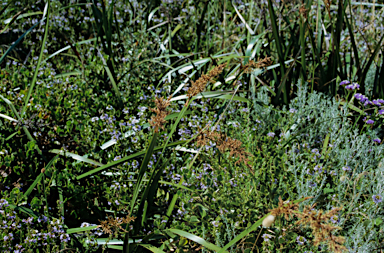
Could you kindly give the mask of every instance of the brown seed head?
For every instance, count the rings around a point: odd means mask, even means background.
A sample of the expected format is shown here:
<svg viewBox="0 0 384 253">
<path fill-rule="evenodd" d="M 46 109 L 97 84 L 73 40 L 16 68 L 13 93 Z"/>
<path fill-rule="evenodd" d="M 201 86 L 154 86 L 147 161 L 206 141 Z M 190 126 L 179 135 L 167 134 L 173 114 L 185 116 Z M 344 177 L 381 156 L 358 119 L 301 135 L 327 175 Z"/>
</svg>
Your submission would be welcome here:
<svg viewBox="0 0 384 253">
<path fill-rule="evenodd" d="M 297 210 L 299 205 L 298 203 L 294 204 L 293 202 L 283 202 L 283 201 L 280 195 L 279 198 L 279 200 L 278 207 L 273 209 L 269 210 L 273 216 L 277 217 L 278 216 L 284 214 L 285 219 L 288 220 L 292 217 Z"/>
<path fill-rule="evenodd" d="M 295 223 L 298 224 L 308 226 L 312 229 L 312 233 L 314 236 L 313 245 L 317 246 L 321 243 L 326 243 L 332 252 L 340 253 L 347 249 L 342 245 L 345 241 L 344 237 L 340 236 L 334 236 L 333 231 L 341 229 L 341 228 L 330 223 L 329 222 L 332 216 L 336 215 L 342 208 L 335 208 L 325 213 L 321 210 L 314 210 L 315 205 L 314 205 L 310 207 L 305 207 L 302 213 L 297 213 L 296 215 L 299 220 Z"/>
<path fill-rule="evenodd" d="M 307 14 L 308 10 L 306 9 L 304 4 L 302 5 L 301 6 L 299 10 L 300 14 L 306 19 L 307 18 Z"/>
<path fill-rule="evenodd" d="M 218 132 L 212 131 L 213 132 L 207 131 L 209 132 L 204 132 L 200 135 L 197 138 L 197 146 L 205 146 L 208 141 L 212 141 L 216 143 L 216 147 L 220 150 L 219 151 L 223 153 L 229 150 L 230 152 L 230 157 L 234 156 L 240 159 L 234 163 L 236 165 L 241 162 L 244 162 L 245 165 L 252 170 L 252 166 L 248 164 L 249 160 L 248 157 L 252 156 L 250 153 L 245 150 L 246 149 L 240 146 L 242 146 L 242 142 L 238 140 L 234 139 L 231 138 L 224 134 Z"/>
<path fill-rule="evenodd" d="M 149 122 L 151 126 L 155 127 L 155 132 L 158 132 L 159 127 L 160 128 L 164 129 L 165 117 L 170 113 L 165 109 L 169 106 L 170 102 L 171 96 L 166 100 L 162 97 L 158 98 L 156 96 L 155 100 L 156 108 L 150 108 L 151 111 L 156 113 L 156 116 L 152 116 L 150 121 Z"/>
<path fill-rule="evenodd" d="M 217 66 L 208 73 L 207 75 L 203 74 L 196 82 L 192 81 L 191 80 L 192 85 L 191 86 L 188 90 L 188 94 L 187 95 L 188 99 L 189 99 L 194 96 L 204 91 L 207 83 L 217 76 L 223 71 L 225 66 L 226 66 L 226 63 L 222 64 Z M 188 102 L 190 100 L 186 101 Z"/>
<path fill-rule="evenodd" d="M 113 233 L 112 229 L 116 229 L 117 232 L 120 229 L 125 232 L 129 232 L 127 231 L 121 227 L 121 224 L 126 223 L 124 224 L 128 224 L 132 221 L 136 219 L 136 217 L 131 217 L 129 213 L 125 218 L 117 218 L 115 219 L 111 217 L 107 218 L 109 219 L 105 221 L 99 221 L 104 232 L 111 234 Z"/>
</svg>

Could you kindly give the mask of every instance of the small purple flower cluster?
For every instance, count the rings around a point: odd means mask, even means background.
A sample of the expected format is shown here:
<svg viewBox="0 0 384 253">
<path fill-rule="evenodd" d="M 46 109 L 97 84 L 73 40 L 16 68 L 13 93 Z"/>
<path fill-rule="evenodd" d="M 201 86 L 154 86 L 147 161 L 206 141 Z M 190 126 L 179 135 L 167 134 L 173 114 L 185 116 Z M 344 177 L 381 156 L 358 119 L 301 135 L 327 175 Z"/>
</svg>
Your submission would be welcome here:
<svg viewBox="0 0 384 253">
<path fill-rule="evenodd" d="M 364 106 L 371 105 L 382 106 L 380 105 L 384 104 L 384 100 L 382 99 L 377 99 L 370 101 L 367 97 L 360 93 L 357 93 L 353 96 L 362 103 L 364 103 Z M 352 90 L 359 89 L 360 86 L 356 83 L 349 85 L 348 85 L 350 82 L 345 80 L 340 83 L 341 86 L 345 86 L 346 90 L 347 89 Z M 379 113 L 382 114 L 383 114 L 383 112 Z M 382 109 L 381 111 L 383 111 Z"/>
<path fill-rule="evenodd" d="M 305 245 L 303 244 L 307 241 L 305 237 L 301 236 L 298 236 L 296 239 L 297 243 L 300 245 Z"/>
<path fill-rule="evenodd" d="M 340 85 L 341 86 L 345 86 L 345 89 L 352 90 L 359 89 L 360 87 L 360 85 L 356 83 L 350 84 L 351 83 L 347 80 L 345 80 L 341 82 Z"/>
<path fill-rule="evenodd" d="M 382 106 L 380 105 L 384 104 L 384 100 L 382 99 L 377 99 L 370 101 L 367 97 L 360 93 L 357 93 L 353 96 L 362 103 L 364 103 L 364 106 L 371 105 Z M 382 112 L 378 114 L 383 114 L 383 112 Z M 379 110 L 382 111 L 384 110 Z"/>
<path fill-rule="evenodd" d="M 37 247 L 51 245 L 58 245 L 61 243 L 67 243 L 70 239 L 69 235 L 65 233 L 61 220 L 64 220 L 64 217 L 49 222 L 49 219 L 45 216 L 39 217 L 37 218 L 29 217 L 25 219 L 21 219 L 17 216 L 16 212 L 10 209 L 8 201 L 5 199 L 0 199 L 0 229 L 3 233 L 3 252 L 18 252 L 22 252 L 28 249 L 33 249 Z M 45 227 L 39 231 L 33 227 L 34 224 Z M 29 231 L 25 234 L 22 234 L 21 231 Z M 5 251 L 8 247 L 9 251 Z"/>
<path fill-rule="evenodd" d="M 269 241 L 270 238 L 271 240 L 272 236 L 273 235 L 267 234 L 263 234 L 262 237 L 264 239 L 264 243 L 265 242 Z"/>
<path fill-rule="evenodd" d="M 363 121 L 367 122 L 366 123 L 366 124 L 370 124 L 370 125 L 374 123 L 374 121 L 370 119 L 366 120 L 366 117 L 364 117 Z"/>
<path fill-rule="evenodd" d="M 372 198 L 375 203 L 378 204 L 381 202 L 382 202 L 382 197 L 379 195 L 373 195 Z"/>
<path fill-rule="evenodd" d="M 382 99 L 377 99 L 370 101 L 367 97 L 360 93 L 356 93 L 354 96 L 358 101 L 364 105 L 364 107 L 365 107 L 369 105 L 375 105 L 379 107 L 380 106 L 384 105 L 384 100 Z M 349 85 L 347 85 L 351 83 L 350 82 L 346 80 L 345 80 L 340 83 L 341 86 L 345 86 L 346 89 L 351 90 L 359 89 L 360 86 L 356 83 Z M 371 125 L 375 123 L 375 121 L 371 119 L 366 120 L 368 119 L 365 116 L 363 120 L 366 124 Z M 384 114 L 384 109 L 379 108 L 377 115 L 378 114 L 380 115 Z M 367 113 L 366 113 L 367 115 L 369 114 Z"/>
</svg>

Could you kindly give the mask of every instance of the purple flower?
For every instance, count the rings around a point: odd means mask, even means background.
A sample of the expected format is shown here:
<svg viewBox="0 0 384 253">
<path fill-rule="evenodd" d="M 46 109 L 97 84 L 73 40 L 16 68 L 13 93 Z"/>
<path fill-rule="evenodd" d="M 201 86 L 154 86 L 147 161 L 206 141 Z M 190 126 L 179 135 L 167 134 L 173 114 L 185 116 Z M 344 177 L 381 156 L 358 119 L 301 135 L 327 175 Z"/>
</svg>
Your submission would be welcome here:
<svg viewBox="0 0 384 253">
<path fill-rule="evenodd" d="M 378 138 L 372 140 L 375 142 L 380 143 L 381 143 L 381 140 Z"/>
<path fill-rule="evenodd" d="M 362 96 L 364 96 L 360 93 L 357 93 L 353 96 L 360 101 Z"/>
<path fill-rule="evenodd" d="M 318 185 L 314 182 L 310 181 L 309 183 L 309 187 L 312 187 L 310 188 L 315 187 Z"/>
<path fill-rule="evenodd" d="M 353 84 L 345 86 L 345 89 L 352 90 L 359 89 L 360 87 L 360 85 L 356 83 L 353 83 Z"/>
<path fill-rule="evenodd" d="M 364 102 L 364 106 L 370 105 L 374 104 L 370 101 L 368 100 Z"/>
<path fill-rule="evenodd" d="M 267 134 L 269 137 L 274 137 L 275 135 L 275 133 L 271 132 Z"/>
<path fill-rule="evenodd" d="M 335 215 L 330 218 L 330 219 L 332 223 L 338 223 L 339 221 L 337 216 Z"/>
<path fill-rule="evenodd" d="M 341 168 L 345 171 L 349 171 L 352 169 L 348 166 L 345 166 Z"/>
<path fill-rule="evenodd" d="M 374 122 L 374 121 L 370 119 L 366 121 L 366 124 L 373 124 Z"/>
<path fill-rule="evenodd" d="M 377 100 L 373 100 L 372 102 L 374 105 L 381 106 L 381 103 Z"/>
<path fill-rule="evenodd" d="M 381 202 L 382 202 L 382 197 L 379 195 L 373 195 L 372 197 L 374 202 L 377 204 Z"/>
<path fill-rule="evenodd" d="M 346 80 L 345 80 L 341 82 L 340 85 L 341 86 L 345 85 L 350 84 L 350 81 Z"/>
<path fill-rule="evenodd" d="M 356 95 L 355 93 L 355 98 L 359 100 L 359 101 L 363 103 L 369 99 L 363 95 L 359 93 L 357 93 Z"/>
<path fill-rule="evenodd" d="M 290 113 L 294 113 L 298 111 L 297 110 L 293 108 L 292 107 L 289 111 Z"/>
<path fill-rule="evenodd" d="M 305 245 L 303 244 L 307 241 L 305 237 L 301 236 L 298 236 L 296 239 L 297 243 L 300 245 Z"/>
<path fill-rule="evenodd" d="M 311 152 L 316 154 L 319 153 L 319 150 L 315 148 L 316 149 L 312 149 Z"/>
<path fill-rule="evenodd" d="M 314 170 L 319 172 L 320 174 L 322 171 L 322 166 L 320 165 L 316 165 L 314 168 Z"/>
<path fill-rule="evenodd" d="M 382 115 L 383 113 L 384 115 L 384 110 L 379 110 L 378 114 Z"/>
<path fill-rule="evenodd" d="M 269 241 L 270 238 L 272 238 L 272 235 L 268 234 L 263 234 L 262 237 L 264 240 L 265 241 Z"/>
<path fill-rule="evenodd" d="M 361 96 L 361 102 L 363 103 L 369 99 L 365 96 L 363 95 L 362 95 Z"/>
<path fill-rule="evenodd" d="M 354 86 L 352 85 L 348 85 L 344 87 L 346 88 L 345 89 L 349 90 L 353 90 Z"/>
<path fill-rule="evenodd" d="M 0 210 L 3 206 L 8 207 L 9 206 L 8 203 L 9 202 L 5 199 L 0 199 Z"/>
<path fill-rule="evenodd" d="M 81 225 L 81 227 L 86 227 L 90 226 L 90 224 L 86 222 L 83 222 Z"/>
</svg>

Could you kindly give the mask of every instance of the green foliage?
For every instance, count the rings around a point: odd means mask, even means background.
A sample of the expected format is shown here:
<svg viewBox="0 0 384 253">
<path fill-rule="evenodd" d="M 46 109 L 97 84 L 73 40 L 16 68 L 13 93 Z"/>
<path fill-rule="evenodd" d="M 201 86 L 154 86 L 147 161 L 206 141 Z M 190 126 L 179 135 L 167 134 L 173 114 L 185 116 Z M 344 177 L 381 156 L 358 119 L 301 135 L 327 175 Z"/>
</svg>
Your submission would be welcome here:
<svg viewBox="0 0 384 253">
<path fill-rule="evenodd" d="M 308 227 L 295 225 L 297 218 L 277 217 L 270 229 L 263 228 L 262 223 L 271 210 L 281 206 L 279 199 L 299 204 L 299 213 L 306 206 L 316 204 L 316 210 L 329 211 L 339 206 L 344 209 L 330 221 L 341 228 L 335 234 L 346 237 L 344 245 L 350 251 L 363 252 L 383 250 L 382 240 L 383 154 L 381 149 L 383 112 L 379 99 L 384 99 L 383 30 L 378 29 L 383 16 L 383 5 L 365 6 L 349 1 L 338 1 L 335 6 L 326 1 L 236 1 L 89 1 L 85 3 L 66 1 L 31 2 L 22 0 L 4 2 L 0 8 L 0 35 L 4 40 L 0 47 L 0 187 L 1 191 L 0 206 L 0 247 L 2 252 L 56 252 L 74 249 L 78 252 L 106 252 L 109 248 L 126 252 L 178 252 L 189 251 L 212 252 L 330 252 L 330 243 L 325 239 L 319 246 L 315 243 L 317 235 Z M 149 122 L 154 115 L 155 98 L 170 98 L 163 128 L 154 129 Z M 201 146 L 203 132 L 219 133 L 227 139 L 220 144 L 211 138 Z M 342 80 L 359 83 L 359 91 L 339 85 Z M 225 62 L 225 68 L 208 81 L 206 75 Z M 368 104 L 360 97 L 360 93 L 367 96 Z M 196 89 L 198 94 L 190 95 Z"/>
</svg>

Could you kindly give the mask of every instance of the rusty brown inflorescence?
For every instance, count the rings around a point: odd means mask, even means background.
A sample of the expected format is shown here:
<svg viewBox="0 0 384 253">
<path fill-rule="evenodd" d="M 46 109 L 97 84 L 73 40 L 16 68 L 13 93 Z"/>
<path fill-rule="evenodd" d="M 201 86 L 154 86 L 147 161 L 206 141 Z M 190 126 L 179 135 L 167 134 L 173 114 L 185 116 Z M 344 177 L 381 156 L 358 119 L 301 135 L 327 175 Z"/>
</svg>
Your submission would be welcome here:
<svg viewBox="0 0 384 253">
<path fill-rule="evenodd" d="M 121 227 L 121 224 L 128 224 L 132 221 L 135 220 L 136 217 L 132 217 L 129 215 L 127 215 L 126 218 L 117 218 L 115 219 L 111 217 L 107 218 L 109 219 L 105 221 L 98 221 L 101 223 L 100 227 L 102 227 L 103 231 L 106 233 L 111 234 L 113 233 L 112 229 L 116 229 L 117 231 L 120 229 L 125 232 L 129 232 L 127 231 Z"/>
<path fill-rule="evenodd" d="M 171 97 L 169 97 L 166 101 L 163 97 L 157 98 L 156 96 L 155 100 L 156 108 L 150 108 L 151 111 L 156 113 L 156 116 L 152 116 L 151 119 L 150 121 L 149 119 L 149 124 L 155 128 L 155 132 L 158 132 L 159 127 L 160 128 L 164 129 L 165 117 L 170 113 L 165 109 L 170 105 L 170 101 Z"/>
<path fill-rule="evenodd" d="M 295 204 L 291 202 L 283 202 L 280 196 L 279 201 L 278 207 L 270 210 L 272 216 L 276 217 L 283 214 L 285 219 L 288 220 L 296 216 L 298 219 L 295 224 L 310 227 L 314 236 L 313 243 L 316 246 L 320 245 L 320 243 L 326 243 L 332 252 L 340 253 L 348 249 L 342 245 L 345 241 L 344 237 L 340 236 L 335 236 L 332 232 L 341 228 L 333 225 L 329 222 L 331 218 L 335 216 L 342 208 L 335 208 L 325 213 L 323 210 L 315 210 L 314 208 L 316 204 L 309 206 L 305 206 L 302 212 L 298 212 L 298 203 Z M 304 200 L 312 198 L 310 197 L 306 197 Z"/>
<path fill-rule="evenodd" d="M 192 81 L 191 82 L 191 87 L 188 91 L 187 97 L 188 97 L 186 104 L 188 104 L 190 98 L 204 91 L 207 83 L 217 76 L 221 74 L 224 69 L 224 68 L 226 65 L 226 63 L 222 64 L 217 66 L 208 73 L 207 75 L 203 74 L 196 82 Z"/>
<path fill-rule="evenodd" d="M 242 146 L 242 142 L 238 140 L 230 138 L 224 134 L 223 134 L 216 132 L 210 132 L 208 131 L 207 133 L 203 133 L 197 137 L 197 146 L 202 146 L 206 145 L 207 141 L 212 141 L 216 143 L 216 145 L 220 152 L 225 153 L 228 149 L 230 152 L 230 156 L 234 156 L 240 159 L 234 163 L 236 165 L 241 162 L 244 162 L 245 165 L 252 170 L 252 166 L 248 164 L 249 160 L 248 157 L 252 156 L 250 153 L 245 150 L 246 149 L 240 146 Z"/>
</svg>

